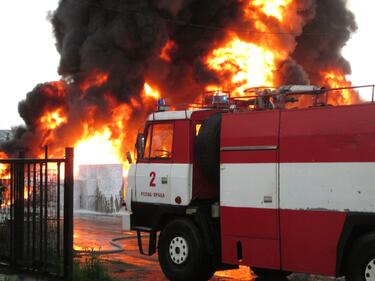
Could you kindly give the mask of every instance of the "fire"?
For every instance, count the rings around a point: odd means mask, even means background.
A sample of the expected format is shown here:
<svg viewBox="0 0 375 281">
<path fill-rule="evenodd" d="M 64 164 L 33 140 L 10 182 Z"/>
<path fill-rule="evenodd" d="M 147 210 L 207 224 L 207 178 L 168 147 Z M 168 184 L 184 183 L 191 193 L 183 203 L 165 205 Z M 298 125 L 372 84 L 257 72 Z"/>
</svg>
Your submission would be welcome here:
<svg viewBox="0 0 375 281">
<path fill-rule="evenodd" d="M 10 177 L 9 171 L 7 167 L 7 165 L 3 164 L 0 163 L 0 179 L 9 179 Z M 6 159 L 8 158 L 6 154 L 0 151 L 0 159 Z"/>
<path fill-rule="evenodd" d="M 50 96 L 54 96 L 63 97 L 66 95 L 65 84 L 65 82 L 63 81 L 54 81 L 47 84 L 51 87 L 45 87 L 44 91 L 48 93 Z"/>
<path fill-rule="evenodd" d="M 80 86 L 80 89 L 83 93 L 87 91 L 88 89 L 102 86 L 103 85 L 107 82 L 109 77 L 107 73 L 103 73 L 98 71 L 93 71 L 85 80 Z"/>
<path fill-rule="evenodd" d="M 75 174 L 77 174 L 79 170 L 79 165 L 88 164 L 123 164 L 123 176 L 127 177 L 129 166 L 125 159 L 126 157 L 126 151 L 132 152 L 133 148 L 133 140 L 130 136 L 137 134 L 126 126 L 130 120 L 133 109 L 140 106 L 135 100 L 131 100 L 129 104 L 122 104 L 114 107 L 112 114 L 112 120 L 100 129 L 90 127 L 88 123 L 84 125 L 84 132 L 82 137 L 75 145 Z"/>
<path fill-rule="evenodd" d="M 219 34 L 208 44 L 201 46 L 199 42 L 190 42 L 195 45 L 189 57 L 185 52 L 189 52 L 191 46 L 180 46 L 180 34 L 175 34 L 173 29 L 169 30 L 171 39 L 166 42 L 161 51 L 159 44 L 156 52 L 152 52 L 152 59 L 162 60 L 166 70 L 160 75 L 154 71 L 138 70 L 144 71 L 143 76 L 134 75 L 135 86 L 146 76 L 145 82 L 138 96 L 134 93 L 132 85 L 122 85 L 121 75 L 133 77 L 132 73 L 111 73 L 115 68 L 96 69 L 75 75 L 70 83 L 61 81 L 48 83 L 41 93 L 48 98 L 57 98 L 60 108 L 52 107 L 49 102 L 43 110 L 43 115 L 37 119 L 38 128 L 34 130 L 37 145 L 49 145 L 57 151 L 68 145 L 76 145 L 76 173 L 80 164 L 96 164 L 125 163 L 125 153 L 133 150 L 136 133 L 148 114 L 155 108 L 156 101 L 165 94 L 167 99 L 180 102 L 189 95 L 189 101 L 200 102 L 202 90 L 228 92 L 232 96 L 247 96 L 251 87 L 279 87 L 285 79 L 284 67 L 295 61 L 293 54 L 306 24 L 314 18 L 312 3 L 301 3 L 295 0 L 240 0 L 233 4 L 229 4 L 227 8 L 234 7 L 241 8 L 242 13 L 236 14 L 234 19 L 222 19 L 222 24 L 212 24 L 212 30 L 202 29 L 202 32 L 211 32 Z M 326 69 L 314 70 L 314 74 L 318 71 L 323 71 L 319 77 L 306 77 L 316 80 L 310 83 L 322 82 L 332 88 L 350 86 L 340 68 L 326 67 Z M 350 90 L 345 90 L 329 99 L 329 105 L 354 104 L 358 99 L 356 93 Z M 170 89 L 170 85 L 160 85 L 155 81 L 164 81 L 164 76 L 175 80 L 171 85 L 180 85 L 178 94 L 172 93 L 162 93 L 162 89 Z M 175 53 L 177 57 L 172 66 L 177 64 L 180 57 L 184 67 L 179 68 L 167 67 Z M 208 79 L 199 79 L 202 60 L 203 74 L 208 73 L 207 69 L 217 75 L 207 75 Z M 306 69 L 302 61 L 296 61 L 292 65 Z M 181 69 L 175 76 L 182 79 L 173 78 L 174 69 Z M 112 63 L 123 63 L 122 59 L 118 61 L 108 60 Z M 199 63 L 195 65 L 195 59 L 189 60 L 194 55 Z M 90 64 L 83 60 L 84 66 L 101 64 Z M 76 114 L 77 107 L 84 114 Z M 5 168 L 0 164 L 0 175 Z M 66 129 L 78 131 L 67 131 L 63 125 L 69 123 Z M 90 89 L 96 89 L 91 97 Z M 129 41 L 129 50 L 134 45 Z M 124 165 L 124 176 L 128 166 Z M 193 17 L 193 22 L 200 22 Z M 91 61 L 97 59 L 90 56 Z M 76 92 L 82 92 L 77 97 Z M 196 108 L 193 103 L 190 108 Z M 151 70 L 145 65 L 144 69 Z M 232 13 L 229 8 L 228 15 Z"/>
<path fill-rule="evenodd" d="M 132 128 L 129 124 L 130 119 L 134 111 L 143 107 L 153 107 L 155 100 L 161 97 L 159 90 L 146 81 L 144 88 L 142 99 L 143 105 L 139 102 L 141 101 L 132 97 L 128 103 L 119 104 L 108 96 L 108 101 L 113 109 L 111 120 L 100 128 L 93 128 L 90 122 L 84 123 L 84 131 L 81 138 L 75 145 L 75 174 L 79 173 L 79 165 L 88 164 L 123 164 L 123 176 L 127 178 L 129 166 L 126 159 L 126 153 L 128 150 L 132 154 L 134 146 L 134 136 L 139 128 Z M 95 109 L 89 113 L 88 120 L 95 118 Z M 87 89 L 94 86 L 85 85 Z"/>
<path fill-rule="evenodd" d="M 57 110 L 51 112 L 47 112 L 45 115 L 40 118 L 40 121 L 43 127 L 49 130 L 53 130 L 65 123 L 67 122 L 67 120 L 65 116 L 63 116 L 63 113 L 61 109 L 57 109 Z"/>
<path fill-rule="evenodd" d="M 7 170 L 5 165 L 4 164 L 0 164 L 0 178 L 4 178 L 4 176 L 5 176 L 7 172 L 6 173 Z"/>
<path fill-rule="evenodd" d="M 100 132 L 96 132 L 92 135 L 85 139 L 80 140 L 75 146 L 75 174 L 77 174 L 79 170 L 79 165 L 88 164 L 118 164 L 123 162 L 122 158 L 119 154 L 118 145 L 117 147 L 116 141 L 112 137 L 111 131 L 107 128 Z"/>
<path fill-rule="evenodd" d="M 0 206 L 2 208 L 9 208 L 10 204 L 11 206 L 11 201 L 9 200 L 3 200 L 2 204 Z"/>
<path fill-rule="evenodd" d="M 358 94 L 354 90 L 350 89 L 344 89 L 346 90 L 335 91 L 330 93 L 329 96 L 328 103 L 334 105 L 349 105 L 357 103 L 359 100 Z M 351 83 L 347 81 L 345 75 L 341 71 L 337 70 L 332 70 L 327 72 L 323 72 L 322 75 L 324 80 L 323 83 L 334 89 L 337 88 L 351 87 Z"/>
<path fill-rule="evenodd" d="M 170 40 L 171 41 L 168 41 L 162 50 L 160 56 L 160 58 L 168 62 L 172 61 L 171 60 L 171 56 L 170 54 L 173 49 L 174 47 L 175 49 L 176 43 L 174 41 Z"/>
<path fill-rule="evenodd" d="M 285 9 L 291 4 L 292 0 L 254 0 L 253 2 L 252 0 L 252 5 L 258 7 L 262 12 L 268 16 L 273 17 L 280 21 L 281 22 L 282 20 L 283 22 Z"/>
<path fill-rule="evenodd" d="M 29 191 L 28 192 L 28 187 L 26 186 L 24 190 L 24 199 L 27 200 L 28 200 L 32 193 L 32 187 L 29 187 Z"/>
<path fill-rule="evenodd" d="M 278 87 L 282 81 L 279 71 L 284 62 L 289 60 L 296 47 L 296 36 L 302 33 L 305 22 L 302 15 L 298 12 L 300 7 L 297 1 L 289 0 L 241 0 L 244 4 L 244 16 L 255 28 L 254 33 L 247 35 L 235 30 L 228 31 L 226 37 L 223 41 L 216 44 L 216 48 L 210 51 L 205 58 L 205 62 L 208 68 L 217 74 L 220 79 L 219 83 L 206 85 L 206 91 L 217 90 L 229 90 L 232 96 L 246 96 L 246 89 L 257 87 Z M 330 70 L 322 70 L 322 81 L 311 81 L 315 83 L 322 82 L 332 88 L 351 86 L 351 83 L 347 81 L 343 71 L 339 68 Z M 352 104 L 358 101 L 358 94 L 351 90 L 334 93 L 328 102 L 333 105 L 343 105 Z"/>
<path fill-rule="evenodd" d="M 151 98 L 156 100 L 160 98 L 160 92 L 155 88 L 151 87 L 149 83 L 145 83 L 144 86 L 144 91 L 145 95 L 147 98 Z"/>
<path fill-rule="evenodd" d="M 1 208 L 4 208 L 10 205 L 9 196 L 9 188 L 7 188 L 7 184 L 3 183 L 10 180 L 11 176 L 10 177 L 9 165 L 1 164 L 0 162 L 0 192 L 2 192 L 2 195 L 3 199 L 1 203 Z M 6 154 L 0 151 L 0 159 L 6 159 L 8 158 Z M 5 190 L 2 188 L 6 187 Z"/>
<path fill-rule="evenodd" d="M 247 89 L 254 87 L 266 86 L 273 87 L 278 83 L 277 71 L 281 63 L 288 59 L 295 47 L 295 42 L 290 38 L 280 38 L 280 36 L 268 36 L 265 34 L 280 33 L 299 33 L 302 31 L 301 26 L 301 18 L 296 11 L 297 7 L 293 0 L 256 0 L 252 1 L 246 0 L 242 2 L 246 2 L 244 13 L 246 19 L 253 23 L 256 31 L 261 33 L 255 33 L 250 36 L 245 36 L 235 31 L 229 31 L 226 40 L 208 54 L 206 61 L 207 67 L 217 73 L 223 80 L 220 85 L 216 85 L 216 89 L 223 89 L 231 91 L 233 96 L 244 96 Z M 279 24 L 270 24 L 269 17 L 275 18 Z"/>
<path fill-rule="evenodd" d="M 79 171 L 79 166 L 87 164 L 95 165 L 96 164 L 124 164 L 122 149 L 122 143 L 125 137 L 124 132 L 124 124 L 129 120 L 131 112 L 131 108 L 128 104 L 119 105 L 108 95 L 108 103 L 114 108 L 113 111 L 112 121 L 106 124 L 103 124 L 101 128 L 92 128 L 91 124 L 95 118 L 95 108 L 91 111 L 88 112 L 88 122 L 84 126 L 84 132 L 81 138 L 75 145 L 75 158 L 74 173 L 77 175 Z M 90 89 L 100 87 L 107 83 L 109 78 L 108 74 L 96 70 L 88 76 L 80 86 L 80 90 L 84 93 Z M 124 165 L 124 176 L 127 176 L 126 165 Z"/>
<path fill-rule="evenodd" d="M 229 83 L 231 88 L 235 87 L 233 95 L 244 95 L 245 90 L 252 87 L 265 86 L 274 85 L 275 75 L 277 62 L 281 59 L 281 55 L 274 51 L 269 50 L 260 46 L 242 41 L 238 38 L 235 38 L 222 48 L 214 50 L 208 58 L 207 61 L 209 68 L 217 72 L 223 73 L 228 73 L 230 77 Z"/>
</svg>

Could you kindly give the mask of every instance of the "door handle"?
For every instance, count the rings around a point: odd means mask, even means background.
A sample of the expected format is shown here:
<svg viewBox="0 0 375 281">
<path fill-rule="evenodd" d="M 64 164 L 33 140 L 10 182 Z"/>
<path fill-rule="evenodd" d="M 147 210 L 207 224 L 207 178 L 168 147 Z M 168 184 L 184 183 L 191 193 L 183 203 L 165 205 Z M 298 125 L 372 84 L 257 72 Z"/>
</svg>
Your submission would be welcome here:
<svg viewBox="0 0 375 281">
<path fill-rule="evenodd" d="M 263 202 L 266 203 L 272 203 L 272 196 L 264 196 L 264 198 Z"/>
<path fill-rule="evenodd" d="M 161 177 L 161 183 L 163 184 L 167 184 L 168 182 L 168 176 L 164 176 L 166 177 Z"/>
</svg>

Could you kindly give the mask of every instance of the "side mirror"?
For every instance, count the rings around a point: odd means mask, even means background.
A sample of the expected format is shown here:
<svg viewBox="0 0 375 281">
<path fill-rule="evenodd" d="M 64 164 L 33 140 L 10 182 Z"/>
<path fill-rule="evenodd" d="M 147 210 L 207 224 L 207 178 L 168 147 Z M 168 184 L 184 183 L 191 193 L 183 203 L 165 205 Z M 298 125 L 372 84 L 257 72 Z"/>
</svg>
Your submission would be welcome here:
<svg viewBox="0 0 375 281">
<path fill-rule="evenodd" d="M 133 160 L 132 162 L 132 157 L 130 152 L 128 152 L 130 151 L 126 152 L 126 157 L 130 165 L 131 163 L 132 165 Z"/>
</svg>

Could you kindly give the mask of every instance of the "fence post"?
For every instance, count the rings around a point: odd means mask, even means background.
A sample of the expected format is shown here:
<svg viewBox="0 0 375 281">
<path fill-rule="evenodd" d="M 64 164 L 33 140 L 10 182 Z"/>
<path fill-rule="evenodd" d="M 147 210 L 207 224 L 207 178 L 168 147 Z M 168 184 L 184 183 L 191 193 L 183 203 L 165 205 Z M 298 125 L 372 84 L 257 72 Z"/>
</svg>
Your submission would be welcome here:
<svg viewBox="0 0 375 281">
<path fill-rule="evenodd" d="M 14 260 L 15 266 L 22 264 L 24 251 L 24 234 L 25 236 L 24 229 L 24 162 L 20 162 L 15 164 L 15 173 L 16 181 L 15 179 L 14 198 L 14 248 Z M 24 153 L 20 153 L 19 156 L 20 159 L 24 158 Z"/>
<path fill-rule="evenodd" d="M 65 148 L 65 167 L 64 190 L 64 279 L 69 281 L 73 280 L 73 217 L 73 199 L 74 177 L 74 148 Z"/>
</svg>

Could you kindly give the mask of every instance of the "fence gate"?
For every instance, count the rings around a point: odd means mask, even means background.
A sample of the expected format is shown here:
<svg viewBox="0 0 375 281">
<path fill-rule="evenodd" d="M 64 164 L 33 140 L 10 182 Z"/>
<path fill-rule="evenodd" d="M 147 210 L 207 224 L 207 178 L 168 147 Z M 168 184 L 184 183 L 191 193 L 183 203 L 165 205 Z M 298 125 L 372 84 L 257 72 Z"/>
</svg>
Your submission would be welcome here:
<svg viewBox="0 0 375 281">
<path fill-rule="evenodd" d="M 72 280 L 73 244 L 73 148 L 67 148 L 65 158 L 61 159 L 48 159 L 47 153 L 45 159 L 29 159 L 20 157 L 19 159 L 0 159 L 0 262 L 16 269 L 28 270 L 44 274 L 62 277 L 66 280 Z"/>
</svg>

